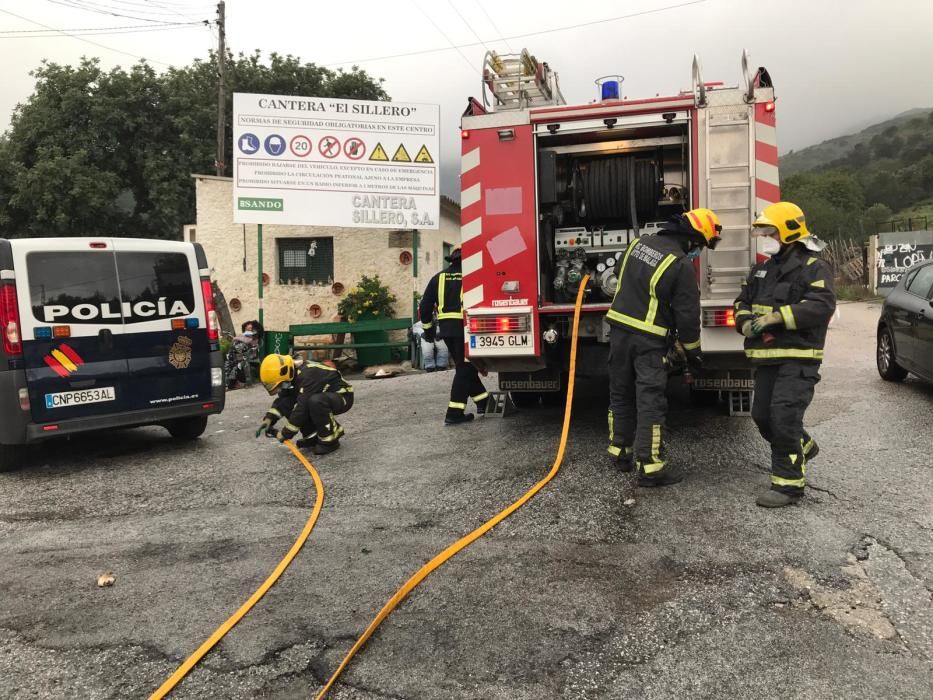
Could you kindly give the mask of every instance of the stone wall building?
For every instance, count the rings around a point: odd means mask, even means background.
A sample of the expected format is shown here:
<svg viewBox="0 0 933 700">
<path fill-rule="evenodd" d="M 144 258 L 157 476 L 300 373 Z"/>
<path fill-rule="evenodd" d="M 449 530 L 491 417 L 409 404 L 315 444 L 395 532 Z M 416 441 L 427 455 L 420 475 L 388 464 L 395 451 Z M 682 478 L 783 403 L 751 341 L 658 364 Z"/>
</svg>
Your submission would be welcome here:
<svg viewBox="0 0 933 700">
<path fill-rule="evenodd" d="M 439 230 L 418 231 L 417 278 L 414 274 L 412 231 L 305 226 L 263 225 L 264 325 L 269 330 L 285 330 L 291 324 L 336 320 L 339 300 L 364 276 L 378 276 L 397 298 L 396 317 L 411 317 L 413 293 L 421 293 L 428 280 L 445 266 L 444 255 L 460 243 L 460 208 L 454 201 L 441 197 Z M 197 223 L 185 227 L 184 239 L 201 243 L 207 255 L 213 278 L 226 298 L 236 329 L 243 321 L 258 318 L 257 224 L 233 224 L 232 178 L 195 174 Z"/>
</svg>

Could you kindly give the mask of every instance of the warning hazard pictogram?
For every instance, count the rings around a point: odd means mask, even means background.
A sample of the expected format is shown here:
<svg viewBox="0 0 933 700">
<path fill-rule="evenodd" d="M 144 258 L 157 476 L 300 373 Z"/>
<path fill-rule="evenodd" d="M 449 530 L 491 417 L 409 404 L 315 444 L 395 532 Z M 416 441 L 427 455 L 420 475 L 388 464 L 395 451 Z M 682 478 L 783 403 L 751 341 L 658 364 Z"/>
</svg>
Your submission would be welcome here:
<svg viewBox="0 0 933 700">
<path fill-rule="evenodd" d="M 377 144 L 372 154 L 369 159 L 371 161 L 389 161 L 389 157 L 380 143 Z"/>
<path fill-rule="evenodd" d="M 423 145 L 419 151 L 415 158 L 415 162 L 420 163 L 434 163 L 433 159 L 430 154 L 426 146 L 427 145 Z"/>
<path fill-rule="evenodd" d="M 393 156 L 392 161 L 395 162 L 411 162 L 411 158 L 404 146 L 404 144 L 400 144 L 400 145 Z"/>
</svg>

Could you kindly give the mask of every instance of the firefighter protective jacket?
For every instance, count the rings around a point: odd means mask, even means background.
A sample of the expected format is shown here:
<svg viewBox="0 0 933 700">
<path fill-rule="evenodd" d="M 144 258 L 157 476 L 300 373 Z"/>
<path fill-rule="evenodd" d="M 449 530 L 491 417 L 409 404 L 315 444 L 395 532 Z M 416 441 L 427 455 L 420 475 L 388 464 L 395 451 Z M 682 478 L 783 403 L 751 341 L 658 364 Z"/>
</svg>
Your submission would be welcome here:
<svg viewBox="0 0 933 700">
<path fill-rule="evenodd" d="M 744 323 L 758 316 L 779 311 L 783 320 L 783 326 L 771 326 L 760 337 L 745 339 L 745 354 L 756 364 L 777 364 L 791 360 L 818 363 L 823 360 L 823 351 L 828 324 L 834 313 L 836 304 L 833 288 L 833 274 L 829 264 L 810 251 L 801 243 L 793 243 L 785 250 L 752 268 L 735 303 L 736 330 L 740 333 Z"/>
<path fill-rule="evenodd" d="M 661 346 L 667 345 L 669 334 L 676 330 L 679 340 L 686 350 L 700 349 L 700 295 L 694 265 L 685 255 L 689 244 L 682 232 L 665 228 L 656 235 L 639 238 L 629 246 L 619 268 L 617 290 L 607 317 L 609 323 L 628 331 L 656 338 Z"/>
<path fill-rule="evenodd" d="M 286 418 L 286 428 L 291 432 L 296 432 L 309 421 L 308 402 L 315 394 L 327 392 L 342 394 L 353 393 L 353 387 L 343 379 L 339 371 L 327 365 L 307 360 L 301 367 L 297 367 L 295 378 L 291 384 L 282 388 L 265 417 L 273 425 L 279 418 Z"/>
<path fill-rule="evenodd" d="M 422 326 L 426 330 L 433 328 L 433 313 L 436 305 L 437 311 L 437 322 L 436 336 L 442 338 L 454 338 L 463 335 L 462 284 L 461 262 L 457 257 L 447 269 L 437 274 L 428 282 L 419 306 L 419 314 Z"/>
</svg>

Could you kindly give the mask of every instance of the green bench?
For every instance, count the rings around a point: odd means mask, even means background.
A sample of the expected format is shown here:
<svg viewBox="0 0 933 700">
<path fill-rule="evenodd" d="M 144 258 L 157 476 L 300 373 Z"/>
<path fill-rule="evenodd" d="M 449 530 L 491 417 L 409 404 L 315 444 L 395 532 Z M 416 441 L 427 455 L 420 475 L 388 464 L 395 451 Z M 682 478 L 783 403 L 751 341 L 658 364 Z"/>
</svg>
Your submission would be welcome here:
<svg viewBox="0 0 933 700">
<path fill-rule="evenodd" d="M 289 332 L 292 349 L 298 351 L 353 349 L 357 350 L 358 358 L 362 365 L 382 364 L 389 361 L 388 352 L 393 348 L 408 348 L 408 358 L 416 357 L 412 354 L 413 338 L 411 331 L 412 322 L 410 318 L 397 318 L 393 319 L 370 320 L 351 322 L 329 322 L 289 325 Z M 322 335 L 330 335 L 337 336 L 337 343 L 296 344 L 295 338 Z M 391 340 L 386 337 L 387 333 L 394 330 L 407 330 L 405 340 Z M 347 333 L 353 337 L 353 342 L 345 342 Z M 373 337 L 382 339 L 373 341 Z"/>
</svg>

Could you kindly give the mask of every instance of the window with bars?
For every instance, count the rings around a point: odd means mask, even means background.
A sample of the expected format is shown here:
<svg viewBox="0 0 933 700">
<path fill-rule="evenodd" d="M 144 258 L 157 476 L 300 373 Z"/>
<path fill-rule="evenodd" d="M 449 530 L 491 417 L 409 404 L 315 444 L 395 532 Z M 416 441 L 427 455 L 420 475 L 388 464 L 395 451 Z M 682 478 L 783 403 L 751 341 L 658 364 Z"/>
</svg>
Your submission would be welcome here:
<svg viewBox="0 0 933 700">
<path fill-rule="evenodd" d="M 279 284 L 331 283 L 334 275 L 333 260 L 333 238 L 299 238 L 277 239 L 279 270 Z"/>
</svg>

